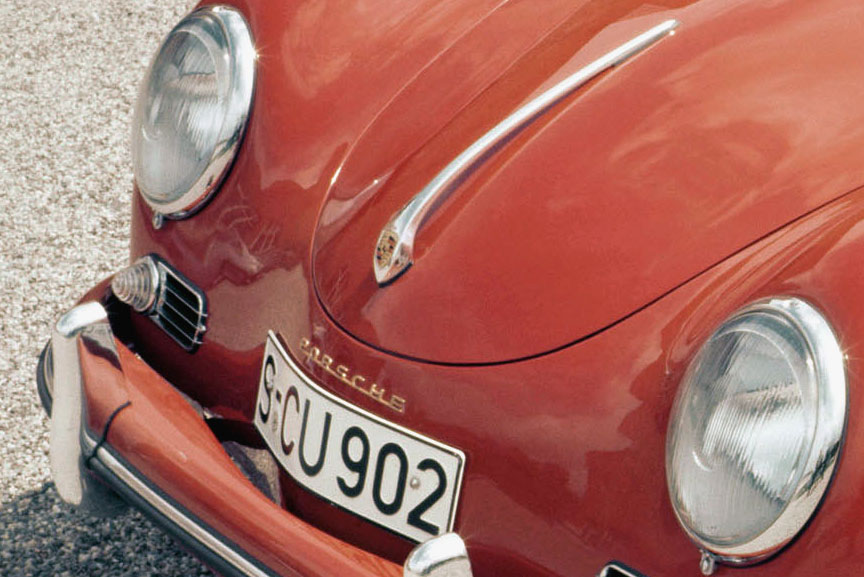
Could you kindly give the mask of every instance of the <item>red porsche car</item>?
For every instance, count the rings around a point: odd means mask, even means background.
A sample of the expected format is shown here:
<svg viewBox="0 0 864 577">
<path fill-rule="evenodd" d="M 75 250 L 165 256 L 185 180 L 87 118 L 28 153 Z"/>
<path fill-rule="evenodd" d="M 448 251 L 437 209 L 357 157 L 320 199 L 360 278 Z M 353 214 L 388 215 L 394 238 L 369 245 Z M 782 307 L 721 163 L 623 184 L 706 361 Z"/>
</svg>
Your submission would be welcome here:
<svg viewBox="0 0 864 577">
<path fill-rule="evenodd" d="M 38 391 L 51 417 L 51 470 L 62 499 L 96 514 L 110 514 L 127 502 L 142 509 L 222 575 L 333 577 L 671 577 L 733 573 L 755 577 L 853 575 L 864 563 L 864 482 L 861 380 L 864 373 L 864 267 L 856 265 L 864 250 L 864 3 L 851 0 L 418 0 L 409 3 L 339 0 L 229 0 L 202 4 L 169 32 L 142 83 L 131 134 L 135 179 L 130 265 L 90 290 L 60 319 L 38 365 Z"/>
</svg>

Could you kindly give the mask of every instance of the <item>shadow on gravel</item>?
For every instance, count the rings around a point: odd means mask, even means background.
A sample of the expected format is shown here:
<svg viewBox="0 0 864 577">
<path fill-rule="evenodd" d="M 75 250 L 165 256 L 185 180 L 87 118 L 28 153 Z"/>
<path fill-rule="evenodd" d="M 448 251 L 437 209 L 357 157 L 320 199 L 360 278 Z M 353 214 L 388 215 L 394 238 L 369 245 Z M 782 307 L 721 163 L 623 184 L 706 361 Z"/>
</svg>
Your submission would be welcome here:
<svg viewBox="0 0 864 577">
<path fill-rule="evenodd" d="M 199 561 L 185 552 L 167 536 L 136 512 L 130 512 L 112 519 L 97 519 L 80 514 L 60 500 L 51 482 L 45 482 L 40 489 L 22 495 L 0 504 L 0 575 L 12 577 L 55 576 L 59 577 L 84 576 L 172 576 L 213 575 Z"/>
</svg>

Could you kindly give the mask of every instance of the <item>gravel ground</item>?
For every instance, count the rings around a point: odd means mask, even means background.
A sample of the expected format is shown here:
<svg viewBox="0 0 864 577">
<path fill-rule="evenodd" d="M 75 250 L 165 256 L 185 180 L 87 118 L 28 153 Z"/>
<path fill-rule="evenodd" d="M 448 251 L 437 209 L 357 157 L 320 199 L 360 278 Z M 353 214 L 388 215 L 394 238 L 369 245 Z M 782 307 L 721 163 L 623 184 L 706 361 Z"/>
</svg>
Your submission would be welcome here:
<svg viewBox="0 0 864 577">
<path fill-rule="evenodd" d="M 33 386 L 36 357 L 48 335 L 52 322 L 88 287 L 126 263 L 128 248 L 128 210 L 132 178 L 128 147 L 129 122 L 138 82 L 161 38 L 191 6 L 189 0 L 170 2 L 166 0 L 0 0 L 0 269 L 0 554 L 0 576 L 70 575 L 197 575 L 210 573 L 140 515 L 133 512 L 109 521 L 84 518 L 61 502 L 50 480 L 48 461 L 48 425 Z"/>
</svg>

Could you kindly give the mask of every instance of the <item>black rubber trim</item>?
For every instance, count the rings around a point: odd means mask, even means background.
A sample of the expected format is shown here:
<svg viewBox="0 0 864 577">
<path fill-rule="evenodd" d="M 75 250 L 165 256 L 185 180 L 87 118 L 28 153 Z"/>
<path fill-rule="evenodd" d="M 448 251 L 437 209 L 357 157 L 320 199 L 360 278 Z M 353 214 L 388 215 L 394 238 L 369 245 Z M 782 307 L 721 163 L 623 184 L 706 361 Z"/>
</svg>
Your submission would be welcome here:
<svg viewBox="0 0 864 577">
<path fill-rule="evenodd" d="M 220 575 L 227 577 L 249 577 L 246 573 L 239 570 L 199 541 L 158 510 L 131 488 L 99 460 L 98 455 L 90 461 L 90 469 L 125 500 L 143 513 Z M 116 459 L 132 474 L 168 503 L 181 514 L 191 520 L 205 531 L 251 563 L 264 573 L 276 577 L 280 576 L 207 525 L 142 475 L 115 451 L 110 445 L 103 444 L 100 449 L 108 452 Z"/>
<path fill-rule="evenodd" d="M 50 361 L 51 349 L 51 342 L 50 339 L 38 356 L 36 371 L 36 386 L 38 395 L 41 403 L 49 418 L 52 413 L 53 400 L 51 394 L 48 389 L 47 383 L 45 377 L 45 363 Z"/>
<path fill-rule="evenodd" d="M 91 461 L 95 458 L 98 451 L 107 441 L 108 432 L 115 419 L 121 411 L 132 405 L 131 402 L 127 401 L 115 409 L 108 418 L 104 426 L 102 435 L 87 457 L 84 463 L 87 468 L 91 470 Z"/>
</svg>

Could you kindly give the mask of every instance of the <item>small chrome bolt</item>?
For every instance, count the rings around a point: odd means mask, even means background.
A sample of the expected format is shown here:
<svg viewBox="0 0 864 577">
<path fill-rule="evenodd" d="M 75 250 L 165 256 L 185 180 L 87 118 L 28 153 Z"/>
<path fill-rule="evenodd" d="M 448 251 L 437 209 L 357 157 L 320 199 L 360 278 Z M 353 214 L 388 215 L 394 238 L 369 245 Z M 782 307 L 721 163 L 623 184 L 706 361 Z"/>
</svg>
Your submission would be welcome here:
<svg viewBox="0 0 864 577">
<path fill-rule="evenodd" d="M 415 490 L 420 488 L 421 484 L 421 483 L 418 477 L 414 476 L 410 480 L 409 484 L 410 488 Z"/>
<path fill-rule="evenodd" d="M 700 569 L 703 575 L 708 576 L 712 575 L 716 569 L 716 561 L 714 556 L 710 553 L 706 551 L 702 551 L 702 554 L 700 562 Z"/>
</svg>

